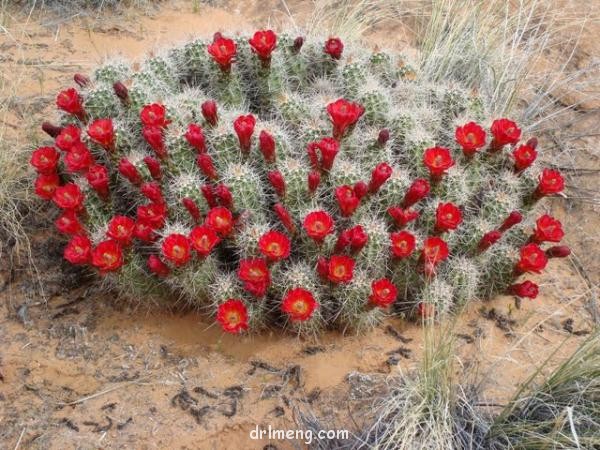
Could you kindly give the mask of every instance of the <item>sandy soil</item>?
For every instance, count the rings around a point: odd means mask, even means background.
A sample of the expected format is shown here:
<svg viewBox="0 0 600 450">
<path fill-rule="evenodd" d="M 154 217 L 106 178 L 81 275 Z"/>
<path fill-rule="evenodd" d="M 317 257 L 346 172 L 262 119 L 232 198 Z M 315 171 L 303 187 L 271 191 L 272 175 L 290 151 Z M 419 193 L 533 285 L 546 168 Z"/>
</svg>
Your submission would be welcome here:
<svg viewBox="0 0 600 450">
<path fill-rule="evenodd" d="M 0 264 L 0 448 L 64 449 L 69 448 L 199 448 L 206 449 L 303 448 L 299 441 L 275 442 L 250 440 L 250 433 L 256 426 L 295 429 L 294 418 L 299 411 L 314 410 L 339 428 L 354 428 L 365 419 L 350 414 L 356 405 L 372 401 L 378 381 L 417 366 L 422 350 L 423 335 L 420 326 L 391 320 L 364 336 L 343 336 L 332 332 L 313 342 L 278 333 L 238 338 L 223 335 L 199 314 L 181 312 L 149 311 L 142 304 L 136 308 L 119 304 L 108 295 L 96 291 L 92 281 L 59 262 L 62 243 L 54 234 L 41 230 L 32 237 L 32 252 L 36 256 L 37 272 L 21 264 L 11 271 L 6 257 Z M 260 25 L 288 20 L 280 5 L 268 11 L 261 1 L 241 7 L 225 2 L 212 7 L 201 4 L 199 12 L 187 4 L 169 3 L 149 17 L 129 13 L 116 19 L 83 17 L 71 21 L 53 18 L 8 24 L 9 34 L 0 37 L 2 77 L 20 81 L 10 116 L 4 119 L 10 137 L 23 141 L 35 136 L 57 89 L 70 83 L 71 73 L 88 70 L 111 54 L 138 57 L 156 48 L 196 34 L 209 34 L 219 30 L 249 30 Z M 552 354 L 556 362 L 569 353 L 592 327 L 595 294 L 591 286 L 598 274 L 598 216 L 590 216 L 590 203 L 553 204 L 552 210 L 583 231 L 568 238 L 580 262 L 554 260 L 549 271 L 537 280 L 542 286 L 542 296 L 516 310 L 510 297 L 500 297 L 484 304 L 473 304 L 455 323 L 461 367 L 475 368 L 479 377 L 485 380 L 485 396 L 492 403 L 503 403 L 532 370 Z M 598 161 L 590 150 L 598 141 L 597 136 L 584 136 L 579 139 L 576 162 L 567 161 L 570 165 L 598 169 Z M 583 105 L 568 132 L 588 131 L 598 118 L 595 105 Z M 597 173 L 580 182 L 596 196 Z M 595 47 L 586 46 L 578 61 L 598 55 Z M 409 33 L 401 34 L 396 46 L 408 45 Z M 371 38 L 377 43 L 386 30 L 375 29 Z"/>
</svg>

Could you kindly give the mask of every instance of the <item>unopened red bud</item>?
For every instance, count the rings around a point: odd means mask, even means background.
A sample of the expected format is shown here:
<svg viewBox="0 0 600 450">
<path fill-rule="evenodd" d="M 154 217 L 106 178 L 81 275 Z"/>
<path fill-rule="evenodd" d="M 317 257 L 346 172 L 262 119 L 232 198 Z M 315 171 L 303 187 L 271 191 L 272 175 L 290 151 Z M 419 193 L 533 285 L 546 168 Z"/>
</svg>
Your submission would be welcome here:
<svg viewBox="0 0 600 450">
<path fill-rule="evenodd" d="M 315 192 L 319 185 L 321 180 L 321 176 L 319 172 L 314 170 L 309 173 L 308 178 L 308 184 L 309 190 L 312 194 Z"/>
<path fill-rule="evenodd" d="M 63 128 L 59 126 L 54 125 L 51 123 L 47 121 L 43 122 L 41 127 L 43 131 L 49 135 L 50 137 L 55 138 L 60 134 Z"/>
<path fill-rule="evenodd" d="M 182 199 L 182 203 L 192 218 L 195 223 L 199 222 L 201 217 L 199 208 L 198 207 L 193 199 L 189 197 L 186 197 Z"/>
<path fill-rule="evenodd" d="M 287 210 L 281 203 L 276 203 L 273 208 L 278 217 L 286 229 L 291 233 L 296 233 L 296 227 L 290 214 Z"/>
<path fill-rule="evenodd" d="M 525 145 L 534 149 L 536 149 L 536 148 L 538 144 L 538 140 L 536 137 L 532 137 L 527 141 Z"/>
<path fill-rule="evenodd" d="M 147 167 L 150 174 L 153 179 L 159 181 L 162 177 L 162 171 L 160 162 L 155 158 L 150 156 L 146 156 L 143 160 Z"/>
<path fill-rule="evenodd" d="M 269 181 L 279 197 L 281 198 L 285 197 L 286 187 L 285 180 L 281 172 L 277 171 L 272 171 L 268 173 L 268 177 Z"/>
<path fill-rule="evenodd" d="M 209 207 L 212 208 L 218 206 L 217 200 L 216 199 L 214 190 L 212 186 L 208 184 L 203 184 L 200 189 Z"/>
<path fill-rule="evenodd" d="M 221 183 L 215 187 L 214 191 L 216 195 L 219 199 L 221 205 L 227 208 L 231 208 L 233 205 L 233 198 L 232 194 L 230 190 L 226 185 Z"/>
<path fill-rule="evenodd" d="M 511 212 L 498 229 L 500 232 L 504 232 L 521 222 L 523 218 L 522 214 L 517 211 L 512 211 L 514 212 Z"/>
<path fill-rule="evenodd" d="M 197 155 L 197 164 L 199 168 L 206 177 L 210 179 L 217 179 L 218 175 L 214 166 L 211 156 L 205 153 Z"/>
<path fill-rule="evenodd" d="M 297 54 L 301 49 L 304 43 L 304 38 L 301 36 L 299 36 L 295 38 L 294 41 L 292 49 L 293 49 L 293 53 Z"/>
<path fill-rule="evenodd" d="M 86 75 L 78 73 L 74 75 L 74 81 L 81 87 L 85 87 L 90 83 L 90 79 Z"/>
<path fill-rule="evenodd" d="M 479 242 L 478 247 L 480 251 L 484 251 L 496 243 L 502 236 L 502 232 L 497 230 L 493 230 L 483 235 L 483 236 Z"/>
<path fill-rule="evenodd" d="M 319 257 L 317 263 L 317 272 L 321 277 L 326 278 L 328 277 L 329 271 L 329 265 L 327 259 L 323 257 Z"/>
<path fill-rule="evenodd" d="M 126 105 L 130 103 L 128 89 L 122 82 L 118 81 L 113 84 L 113 89 L 116 96 Z"/>
<path fill-rule="evenodd" d="M 223 36 L 221 32 L 215 32 L 213 35 L 213 42 L 217 41 L 218 40 L 223 39 Z"/>
<path fill-rule="evenodd" d="M 218 111 L 216 102 L 212 100 L 208 100 L 201 104 L 201 112 L 205 120 L 212 126 L 216 126 L 218 122 Z"/>
<path fill-rule="evenodd" d="M 554 246 L 549 248 L 548 248 L 545 253 L 548 258 L 561 258 L 568 257 L 571 253 L 571 249 L 567 246 Z"/>
<path fill-rule="evenodd" d="M 381 129 L 379 133 L 377 141 L 378 145 L 381 147 L 385 146 L 388 141 L 390 137 L 390 133 L 388 129 Z"/>
<path fill-rule="evenodd" d="M 276 155 L 276 144 L 274 139 L 272 135 L 266 131 L 262 130 L 259 136 L 259 147 L 262 154 L 266 162 L 270 163 L 275 161 Z"/>
<path fill-rule="evenodd" d="M 363 181 L 360 181 L 354 184 L 353 191 L 354 195 L 360 200 L 366 195 L 369 190 L 369 188 L 367 184 Z"/>
</svg>

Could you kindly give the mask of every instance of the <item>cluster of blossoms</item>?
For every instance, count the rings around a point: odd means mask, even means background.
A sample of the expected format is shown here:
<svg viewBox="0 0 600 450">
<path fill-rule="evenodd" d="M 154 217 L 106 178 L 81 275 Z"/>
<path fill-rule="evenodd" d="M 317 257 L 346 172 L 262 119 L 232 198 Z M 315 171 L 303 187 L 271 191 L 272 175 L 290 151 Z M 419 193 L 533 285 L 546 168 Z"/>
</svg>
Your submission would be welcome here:
<svg viewBox="0 0 600 450">
<path fill-rule="evenodd" d="M 59 93 L 55 102 L 62 113 L 60 126 L 45 122 L 42 127 L 55 141 L 32 152 L 31 163 L 37 172 L 35 193 L 62 210 L 55 223 L 58 230 L 69 237 L 63 255 L 72 264 L 93 266 L 114 287 L 133 297 L 179 296 L 196 305 L 210 308 L 224 332 L 237 333 L 269 323 L 293 325 L 298 331 L 315 331 L 326 325 L 360 328 L 377 322 L 385 310 L 428 317 L 446 311 L 450 304 L 503 292 L 535 299 L 539 288 L 531 281 L 515 282 L 521 274 L 541 272 L 549 258 L 568 256 L 567 246 L 540 247 L 545 243 L 558 243 L 564 235 L 560 222 L 548 215 L 540 216 L 529 236 L 523 216 L 543 197 L 561 193 L 565 184 L 559 172 L 551 169 L 536 170 L 537 144 L 535 137 L 521 144 L 521 128 L 508 118 L 493 120 L 489 128 L 464 118 L 481 113 L 469 97 L 459 102 L 451 89 L 440 100 L 445 116 L 436 126 L 436 139 L 423 138 L 413 117 L 397 113 L 381 93 L 402 86 L 418 94 L 418 85 L 406 78 L 407 70 L 384 53 L 362 56 L 361 64 L 344 61 L 344 45 L 338 37 L 314 44 L 259 30 L 248 41 L 230 39 L 217 32 L 211 41 L 196 41 L 147 62 L 137 74 L 119 63 L 99 68 L 92 79 L 79 74 L 74 79 L 81 89 L 69 88 Z M 454 140 L 441 147 L 433 141 L 448 139 L 447 128 L 455 129 Z"/>
</svg>

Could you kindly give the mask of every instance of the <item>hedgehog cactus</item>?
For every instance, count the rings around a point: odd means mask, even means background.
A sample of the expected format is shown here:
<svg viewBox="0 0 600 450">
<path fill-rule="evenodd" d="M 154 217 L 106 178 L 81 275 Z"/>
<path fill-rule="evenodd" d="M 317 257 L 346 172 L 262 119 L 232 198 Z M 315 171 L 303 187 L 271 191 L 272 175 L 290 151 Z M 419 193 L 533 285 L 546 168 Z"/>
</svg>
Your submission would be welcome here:
<svg viewBox="0 0 600 450">
<path fill-rule="evenodd" d="M 485 120 L 483 100 L 454 85 L 435 85 L 419 80 L 398 55 L 347 48 L 338 37 L 322 42 L 306 42 L 302 37 L 278 36 L 270 30 L 234 40 L 217 33 L 211 41 L 196 40 L 149 59 L 137 67 L 120 61 L 98 68 L 91 77 L 75 76 L 79 88 L 59 92 L 56 102 L 61 114 L 59 127 L 46 122 L 42 127 L 56 141 L 34 151 L 31 162 L 39 174 L 34 187 L 40 198 L 53 201 L 62 211 L 55 226 L 70 238 L 63 254 L 70 263 L 92 266 L 109 286 L 141 302 L 181 300 L 208 311 L 226 332 L 237 333 L 274 324 L 311 334 L 330 326 L 356 331 L 375 325 L 386 313 L 430 317 L 451 311 L 454 305 L 504 292 L 521 297 L 536 297 L 538 287 L 530 281 L 517 282 L 520 275 L 543 270 L 549 258 L 568 255 L 566 247 L 540 248 L 546 242 L 559 242 L 563 235 L 560 223 L 546 214 L 537 220 L 533 234 L 528 218 L 541 198 L 561 192 L 564 180 L 557 171 L 536 167 L 537 140 L 521 143 L 521 129 L 509 119 Z"/>
</svg>

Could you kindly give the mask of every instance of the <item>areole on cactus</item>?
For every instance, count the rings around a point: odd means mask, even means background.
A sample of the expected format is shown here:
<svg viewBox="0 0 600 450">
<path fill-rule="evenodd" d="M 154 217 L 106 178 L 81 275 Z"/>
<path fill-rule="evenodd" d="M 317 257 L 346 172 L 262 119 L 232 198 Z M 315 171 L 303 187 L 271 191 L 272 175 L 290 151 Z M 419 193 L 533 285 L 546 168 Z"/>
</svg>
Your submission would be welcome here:
<svg viewBox="0 0 600 450">
<path fill-rule="evenodd" d="M 260 29 L 250 37 L 231 38 L 217 32 L 211 40 L 197 39 L 146 60 L 138 68 L 126 62 L 109 62 L 89 76 L 74 76 L 79 89 L 69 88 L 56 95 L 60 124 L 44 123 L 41 128 L 54 140 L 32 152 L 31 164 L 36 171 L 35 194 L 61 209 L 54 224 L 68 238 L 63 255 L 69 263 L 93 267 L 110 287 L 140 301 L 184 301 L 209 313 L 224 331 L 237 334 L 276 324 L 306 334 L 333 327 L 358 330 L 374 325 L 387 313 L 431 319 L 467 301 L 502 293 L 534 299 L 538 294 L 538 285 L 519 276 L 542 271 L 552 258 L 569 256 L 567 246 L 542 247 L 560 241 L 564 234 L 560 222 L 548 215 L 533 216 L 540 199 L 562 192 L 565 182 L 557 170 L 539 167 L 537 139 L 521 142 L 522 130 L 512 119 L 487 117 L 485 101 L 455 85 L 435 85 L 417 78 L 399 55 L 346 46 L 338 36 L 316 41 Z"/>
</svg>

